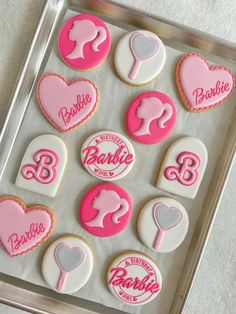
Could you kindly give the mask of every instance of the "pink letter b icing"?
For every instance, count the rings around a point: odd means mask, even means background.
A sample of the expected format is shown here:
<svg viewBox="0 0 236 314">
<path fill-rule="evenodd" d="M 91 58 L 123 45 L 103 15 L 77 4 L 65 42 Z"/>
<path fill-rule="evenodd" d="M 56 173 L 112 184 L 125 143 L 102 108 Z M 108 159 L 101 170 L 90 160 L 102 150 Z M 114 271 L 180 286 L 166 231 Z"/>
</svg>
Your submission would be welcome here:
<svg viewBox="0 0 236 314">
<path fill-rule="evenodd" d="M 187 186 L 192 185 L 197 181 L 198 177 L 198 169 L 200 165 L 200 159 L 196 154 L 189 152 L 183 152 L 178 155 L 178 156 L 176 160 L 179 166 L 180 167 L 170 166 L 165 169 L 165 177 L 169 180 L 177 180 L 182 184 Z"/>
<path fill-rule="evenodd" d="M 192 137 L 184 137 L 177 140 L 170 146 L 164 159 L 160 170 L 157 182 L 157 186 L 158 188 L 171 193 L 189 198 L 194 199 L 200 186 L 207 165 L 208 155 L 207 150 L 205 146 L 198 138 Z"/>
<path fill-rule="evenodd" d="M 82 201 L 80 209 L 80 219 L 81 223 L 86 230 L 93 235 L 101 237 L 105 237 L 112 236 L 120 232 L 125 228 L 129 221 L 131 217 L 132 209 L 132 203 L 128 193 L 118 186 L 114 184 L 104 183 L 106 184 L 99 184 L 93 187 L 85 196 Z"/>
<path fill-rule="evenodd" d="M 40 150 L 39 150 L 35 153 L 33 158 L 36 164 L 36 165 L 32 164 L 28 164 L 24 165 L 21 171 L 23 177 L 28 180 L 36 179 L 38 181 L 43 184 L 48 184 L 52 182 L 55 178 L 57 173 L 56 168 L 59 159 L 57 154 L 54 152 L 50 150 L 46 149 L 42 149 Z"/>
</svg>

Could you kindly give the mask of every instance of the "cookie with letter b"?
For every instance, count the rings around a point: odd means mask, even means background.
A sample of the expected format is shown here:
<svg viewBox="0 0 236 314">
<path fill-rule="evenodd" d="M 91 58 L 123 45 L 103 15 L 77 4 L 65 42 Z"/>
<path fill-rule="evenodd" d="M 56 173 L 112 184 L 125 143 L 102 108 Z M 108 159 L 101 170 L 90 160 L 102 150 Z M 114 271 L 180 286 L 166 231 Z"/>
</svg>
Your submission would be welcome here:
<svg viewBox="0 0 236 314">
<path fill-rule="evenodd" d="M 207 150 L 205 146 L 199 139 L 192 137 L 183 137 L 174 142 L 169 148 L 163 161 L 161 167 L 160 171 L 158 176 L 157 187 L 170 193 L 182 196 L 187 198 L 194 199 L 197 193 L 201 183 L 207 164 L 208 159 L 208 155 Z"/>
</svg>

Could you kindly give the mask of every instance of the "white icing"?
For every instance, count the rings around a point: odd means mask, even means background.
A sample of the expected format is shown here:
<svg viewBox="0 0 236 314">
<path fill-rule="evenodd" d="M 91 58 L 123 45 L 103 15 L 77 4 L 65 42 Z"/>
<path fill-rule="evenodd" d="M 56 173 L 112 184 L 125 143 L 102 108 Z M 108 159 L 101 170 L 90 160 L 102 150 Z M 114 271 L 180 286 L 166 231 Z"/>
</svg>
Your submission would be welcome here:
<svg viewBox="0 0 236 314">
<path fill-rule="evenodd" d="M 50 134 L 45 134 L 38 137 L 31 141 L 26 151 L 22 160 L 16 180 L 15 185 L 18 187 L 52 197 L 54 197 L 60 184 L 67 161 L 67 150 L 65 145 L 63 141 L 58 137 L 54 135 Z M 56 153 L 58 157 L 58 163 L 56 167 L 56 174 L 55 178 L 51 183 L 45 184 L 41 183 L 35 179 L 26 179 L 22 174 L 22 168 L 27 164 L 35 164 L 33 157 L 36 152 L 42 149 L 48 149 Z"/>
<path fill-rule="evenodd" d="M 155 34 L 151 32 L 144 30 L 140 30 L 129 33 L 123 37 L 121 39 L 117 44 L 114 56 L 114 64 L 117 72 L 121 79 L 125 81 L 130 84 L 139 85 L 145 84 L 155 78 L 162 70 L 165 63 L 166 57 L 166 51 L 164 46 L 162 42 L 159 37 Z M 130 71 L 133 66 L 134 62 L 134 57 L 130 48 L 130 39 L 134 33 L 138 33 L 144 34 L 147 38 L 152 38 L 158 41 L 158 49 L 157 53 L 148 59 L 141 62 L 139 69 L 135 78 L 131 79 L 129 77 Z"/>
<path fill-rule="evenodd" d="M 141 209 L 138 220 L 138 230 L 139 236 L 144 245 L 154 251 L 162 253 L 167 253 L 172 251 L 176 249 L 184 240 L 188 231 L 189 223 L 188 215 L 184 207 L 177 201 L 171 198 L 165 197 L 159 197 L 154 199 L 149 202 Z M 168 228 L 164 232 L 160 244 L 160 245 L 156 250 L 153 246 L 154 241 L 159 231 L 157 226 L 153 218 L 153 210 L 154 206 L 159 203 L 163 204 L 171 209 L 173 208 L 178 209 L 181 214 L 181 219 L 174 227 Z M 162 225 L 163 227 L 163 216 L 162 218 Z"/>
<path fill-rule="evenodd" d="M 81 288 L 86 284 L 90 277 L 93 269 L 94 263 L 93 255 L 91 249 L 85 241 L 78 237 L 69 235 L 60 238 L 53 242 L 47 249 L 43 258 L 42 265 L 42 274 L 48 286 L 57 292 L 67 294 L 73 293 Z M 58 291 L 57 286 L 61 274 L 61 270 L 58 265 L 55 258 L 55 250 L 57 246 L 62 243 L 66 243 L 69 247 L 77 247 L 84 252 L 84 259 L 82 263 L 78 267 L 67 274 L 67 276 L 64 288 L 62 291 Z"/>
<path fill-rule="evenodd" d="M 194 199 L 198 191 L 200 185 L 207 165 L 208 157 L 207 151 L 205 146 L 198 138 L 190 137 L 183 137 L 174 142 L 169 148 L 163 161 L 161 167 L 159 174 L 157 183 L 157 187 L 170 193 L 182 196 L 187 198 Z M 193 184 L 188 186 L 182 184 L 177 180 L 172 181 L 167 179 L 164 174 L 166 167 L 172 166 L 179 167 L 176 161 L 176 159 L 180 153 L 185 151 L 190 152 L 195 154 L 199 157 L 200 161 L 200 165 L 197 171 L 198 173 L 198 177 L 197 181 Z"/>
</svg>

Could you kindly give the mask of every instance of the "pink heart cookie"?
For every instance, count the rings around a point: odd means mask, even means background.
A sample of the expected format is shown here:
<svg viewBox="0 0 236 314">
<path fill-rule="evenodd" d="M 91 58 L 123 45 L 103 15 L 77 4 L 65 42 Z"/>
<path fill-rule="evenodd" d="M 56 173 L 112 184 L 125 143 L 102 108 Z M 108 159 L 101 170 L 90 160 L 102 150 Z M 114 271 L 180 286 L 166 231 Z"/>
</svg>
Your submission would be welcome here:
<svg viewBox="0 0 236 314">
<path fill-rule="evenodd" d="M 235 85 L 235 78 L 231 70 L 223 66 L 215 65 L 208 65 L 206 58 L 195 52 L 190 52 L 186 54 L 178 61 L 176 69 L 176 82 L 178 91 L 183 102 L 187 110 L 191 112 L 197 112 L 211 109 L 225 102 L 229 96 L 230 96 Z"/>
<path fill-rule="evenodd" d="M 31 207 L 26 207 L 25 203 L 19 198 L 11 196 L 0 197 L 0 242 L 10 256 L 17 256 L 32 250 L 47 240 L 52 232 L 54 225 L 54 215 L 50 209 L 41 205 L 35 205 Z"/>
<path fill-rule="evenodd" d="M 40 107 L 47 120 L 58 130 L 62 132 L 66 132 L 78 126 L 88 119 L 92 115 L 96 108 L 98 103 L 98 92 L 96 86 L 89 80 L 81 78 L 68 82 L 58 74 L 52 73 L 53 74 L 48 74 L 42 77 L 38 84 L 37 95 L 37 99 Z"/>
</svg>

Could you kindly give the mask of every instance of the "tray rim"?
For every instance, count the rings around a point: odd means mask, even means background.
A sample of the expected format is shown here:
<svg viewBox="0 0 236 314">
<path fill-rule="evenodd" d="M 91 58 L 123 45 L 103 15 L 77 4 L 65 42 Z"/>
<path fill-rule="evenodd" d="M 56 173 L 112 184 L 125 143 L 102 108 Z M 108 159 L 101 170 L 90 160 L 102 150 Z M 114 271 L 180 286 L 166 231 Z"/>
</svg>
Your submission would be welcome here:
<svg viewBox="0 0 236 314">
<path fill-rule="evenodd" d="M 219 166 L 212 177 L 208 194 L 205 199 L 202 207 L 206 208 L 206 218 L 201 214 L 195 229 L 172 304 L 170 314 L 183 313 L 186 304 L 202 258 L 203 256 L 210 233 L 227 181 L 236 153 L 236 109 L 234 115 L 230 123 L 226 136 L 230 139 L 224 143 L 218 162 Z M 130 13 L 137 17 L 142 17 L 147 19 L 147 24 L 145 28 L 153 30 L 154 21 L 160 33 L 156 32 L 167 39 L 172 30 L 175 40 L 179 37 L 177 30 L 181 30 L 186 33 L 187 38 L 184 42 L 191 46 L 191 41 L 198 39 L 199 48 L 203 49 L 201 40 L 207 44 L 205 48 L 206 52 L 212 52 L 216 47 L 220 49 L 214 55 L 228 58 L 236 62 L 236 45 L 216 37 L 158 16 L 135 8 L 127 5 L 119 4 L 109 0 L 78 0 L 76 5 L 83 9 L 97 9 L 96 13 L 104 14 L 104 6 L 116 7 L 127 14 Z M 7 114 L 0 133 L 0 181 L 2 176 L 21 124 L 25 114 L 34 85 L 37 80 L 40 71 L 39 67 L 32 77 L 30 81 L 29 93 L 24 105 L 21 109 L 21 118 L 15 131 L 15 133 L 9 125 L 14 116 L 13 112 L 19 99 L 22 88 L 29 78 L 26 73 L 30 68 L 31 56 L 36 54 L 37 45 L 39 41 L 40 32 L 48 16 L 48 11 L 57 5 L 61 6 L 61 10 L 69 8 L 69 0 L 45 0 L 44 6 L 36 29 L 26 58 L 14 89 Z M 44 295 L 16 286 L 2 277 L 0 273 L 0 302 L 25 310 L 35 313 L 66 313 L 79 313 L 100 313 L 100 312 L 88 310 L 83 307 L 78 307 Z M 51 31 L 48 31 L 48 36 L 44 43 L 46 48 L 50 40 Z M 167 26 L 165 37 L 163 31 L 163 26 Z M 37 65 L 40 67 L 42 63 L 40 58 Z M 37 302 L 41 304 L 43 308 L 39 308 Z M 55 311 L 56 312 L 52 312 L 52 305 Z M 56 23 L 54 19 L 52 25 Z M 136 21 L 138 25 L 140 21 Z"/>
</svg>

